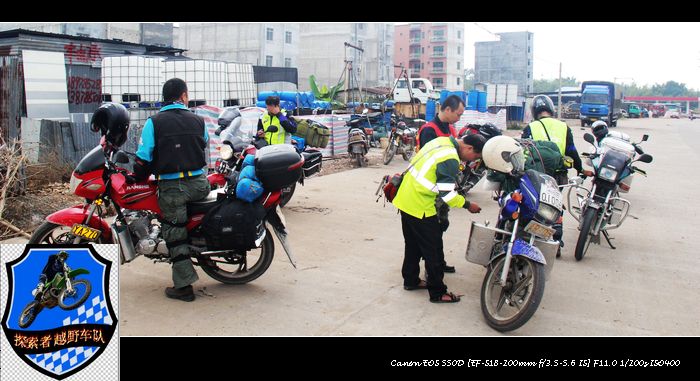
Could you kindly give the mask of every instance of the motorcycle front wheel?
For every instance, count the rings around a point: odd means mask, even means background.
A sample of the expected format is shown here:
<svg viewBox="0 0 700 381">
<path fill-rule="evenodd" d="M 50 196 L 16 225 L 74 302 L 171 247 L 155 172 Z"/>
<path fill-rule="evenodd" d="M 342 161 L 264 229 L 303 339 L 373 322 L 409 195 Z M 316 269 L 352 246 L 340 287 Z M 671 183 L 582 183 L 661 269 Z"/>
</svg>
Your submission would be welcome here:
<svg viewBox="0 0 700 381">
<path fill-rule="evenodd" d="M 75 237 L 71 232 L 71 227 L 52 223 L 47 221 L 45 221 L 34 231 L 29 240 L 28 243 L 33 244 L 55 244 L 72 245 Z M 105 240 L 101 235 L 95 243 L 98 244 L 107 244 L 113 242 Z"/>
<path fill-rule="evenodd" d="M 578 261 L 582 260 L 586 253 L 590 244 L 591 240 L 591 236 L 590 232 L 598 210 L 591 208 L 587 208 L 583 216 L 581 228 L 577 242 L 575 250 L 575 259 Z"/>
<path fill-rule="evenodd" d="M 40 312 L 41 308 L 38 301 L 34 300 L 26 305 L 20 315 L 18 324 L 20 328 L 24 329 L 28 327 L 32 324 L 39 312 Z"/>
<path fill-rule="evenodd" d="M 244 284 L 252 281 L 258 278 L 268 269 L 272 262 L 274 255 L 274 243 L 271 232 L 268 230 L 266 235 L 260 247 L 249 251 L 241 258 L 228 257 L 224 256 L 220 257 L 202 257 L 198 258 L 198 262 L 203 271 L 212 278 L 220 282 L 227 284 Z"/>
<path fill-rule="evenodd" d="M 383 163 L 384 165 L 388 165 L 392 160 L 396 152 L 397 148 L 396 144 L 394 143 L 393 138 L 389 140 L 388 145 L 384 152 L 383 157 Z"/>
<path fill-rule="evenodd" d="M 91 292 L 91 283 L 86 280 L 75 280 L 71 282 L 72 290 L 64 289 L 61 291 L 58 297 L 58 305 L 65 310 L 71 310 L 76 308 L 83 304 L 88 298 Z"/>
<path fill-rule="evenodd" d="M 488 325 L 498 331 L 504 332 L 514 330 L 525 324 L 535 313 L 543 297 L 545 281 L 545 273 L 543 265 L 520 255 L 512 256 L 510 266 L 505 285 L 500 285 L 499 283 L 506 256 L 502 255 L 489 264 L 481 289 L 481 308 Z"/>
</svg>

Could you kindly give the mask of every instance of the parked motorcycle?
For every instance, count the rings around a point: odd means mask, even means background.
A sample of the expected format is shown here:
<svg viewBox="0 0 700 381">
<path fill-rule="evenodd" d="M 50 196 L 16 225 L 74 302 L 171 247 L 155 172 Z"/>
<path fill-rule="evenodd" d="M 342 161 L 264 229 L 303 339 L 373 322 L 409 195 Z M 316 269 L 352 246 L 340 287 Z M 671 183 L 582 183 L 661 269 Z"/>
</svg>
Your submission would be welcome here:
<svg viewBox="0 0 700 381">
<path fill-rule="evenodd" d="M 356 161 L 359 167 L 366 165 L 366 154 L 368 153 L 370 146 L 370 140 L 373 133 L 372 128 L 363 127 L 367 121 L 360 118 L 350 120 L 345 124 L 349 127 L 348 134 L 348 152 L 352 160 Z M 368 110 L 364 108 L 363 112 L 363 116 L 367 116 Z"/>
<path fill-rule="evenodd" d="M 82 268 L 73 270 L 64 263 L 62 272 L 57 274 L 51 281 L 45 284 L 41 292 L 36 295 L 35 299 L 25 306 L 20 315 L 18 324 L 20 328 L 26 329 L 31 325 L 39 313 L 45 308 L 53 308 L 57 305 L 64 310 L 73 310 L 83 304 L 89 298 L 92 288 L 91 283 L 85 279 L 75 279 L 78 275 L 89 274 L 88 270 Z"/>
<path fill-rule="evenodd" d="M 472 221 L 470 236 L 466 253 L 467 261 L 485 266 L 487 270 L 481 289 L 481 308 L 488 325 L 499 331 L 509 331 L 519 328 L 529 320 L 537 310 L 544 293 L 545 281 L 553 267 L 560 241 L 552 240 L 555 230 L 553 226 L 562 214 L 562 195 L 555 180 L 551 176 L 532 170 L 527 170 L 520 176 L 518 188 L 509 193 L 499 192 L 497 198 L 500 208 L 496 227 L 488 227 L 489 223 L 481 224 Z"/>
<path fill-rule="evenodd" d="M 241 119 L 237 108 L 227 108 L 220 115 L 218 119 L 219 127 L 214 134 L 221 136 L 222 144 L 219 148 L 220 158 L 215 164 L 214 173 L 208 176 L 212 189 L 225 186 L 226 182 L 226 176 L 230 175 L 232 171 L 240 171 L 243 160 L 247 154 L 255 154 L 257 150 L 268 145 L 263 138 L 240 131 Z M 280 207 L 284 207 L 291 199 L 295 191 L 297 183 L 304 185 L 304 179 L 320 172 L 322 164 L 322 152 L 305 144 L 305 139 L 294 136 L 291 140 L 293 146 L 299 155 L 303 157 L 304 161 L 302 168 L 302 173 L 298 181 L 282 188 L 281 193 Z"/>
<path fill-rule="evenodd" d="M 625 133 L 610 132 L 597 145 L 594 136 L 588 133 L 584 134 L 584 139 L 595 147 L 595 153 L 582 153 L 582 156 L 589 159 L 595 173 L 590 190 L 580 185 L 570 188 L 567 198 L 567 208 L 572 216 L 579 222 L 579 235 L 575 251 L 575 257 L 578 262 L 585 256 L 591 242 L 600 243 L 600 234 L 604 236 L 609 246 L 614 249 L 608 231 L 620 227 L 628 215 L 631 204 L 628 200 L 620 197 L 620 193 L 629 192 L 634 173 L 639 173 L 646 176 L 646 172 L 634 166 L 634 162 L 652 163 L 653 157 L 645 153 L 640 146 L 641 142 L 647 141 L 649 136 L 645 134 L 640 143 L 633 143 Z M 577 199 L 572 203 L 572 195 Z"/>
<path fill-rule="evenodd" d="M 134 176 L 119 165 L 129 163 L 129 155 L 102 137 L 101 143 L 83 158 L 72 173 L 70 189 L 73 194 L 85 198 L 86 203 L 59 211 L 48 216 L 45 221 L 34 233 L 28 242 L 32 244 L 77 244 L 83 241 L 118 244 L 122 263 L 130 262 L 140 255 L 162 263 L 170 263 L 168 249 L 161 233 L 161 213 L 156 195 L 157 183 L 154 177 L 135 183 L 126 182 Z M 223 189 L 215 189 L 204 199 L 187 204 L 188 219 L 186 226 L 190 240 L 191 260 L 207 274 L 218 281 L 229 284 L 242 284 L 255 280 L 269 268 L 274 255 L 274 242 L 269 232 L 270 228 L 275 232 L 287 254 L 291 263 L 296 267 L 287 239 L 286 223 L 279 206 L 281 199 L 280 188 L 294 182 L 300 175 L 302 160 L 295 164 L 282 163 L 275 176 L 286 183 L 274 189 L 267 189 L 259 201 L 265 211 L 254 248 L 245 250 L 237 248 L 213 246 L 210 239 L 211 233 L 201 227 L 208 214 L 231 196 L 230 177 Z M 279 155 L 269 155 L 264 160 L 258 151 L 259 160 L 256 160 L 256 173 L 258 166 L 278 165 Z M 106 222 L 106 209 L 110 203 L 114 204 L 117 216 L 111 225 Z M 217 247 L 214 251 L 208 247 Z"/>
<path fill-rule="evenodd" d="M 478 159 L 468 163 L 462 163 L 460 166 L 460 171 L 457 175 L 456 186 L 456 191 L 464 197 L 484 176 L 487 170 L 481 159 Z M 481 134 L 487 141 L 492 138 L 492 137 L 502 135 L 501 131 L 494 125 L 489 123 L 484 123 L 482 124 L 471 124 L 462 128 L 458 135 L 460 138 L 467 134 Z"/>
<path fill-rule="evenodd" d="M 405 161 L 410 161 L 415 152 L 416 139 L 417 129 L 408 127 L 404 121 L 397 121 L 393 120 L 391 131 L 388 140 L 388 144 L 383 155 L 383 161 L 384 165 L 388 165 L 392 160 L 396 153 L 400 153 Z"/>
</svg>

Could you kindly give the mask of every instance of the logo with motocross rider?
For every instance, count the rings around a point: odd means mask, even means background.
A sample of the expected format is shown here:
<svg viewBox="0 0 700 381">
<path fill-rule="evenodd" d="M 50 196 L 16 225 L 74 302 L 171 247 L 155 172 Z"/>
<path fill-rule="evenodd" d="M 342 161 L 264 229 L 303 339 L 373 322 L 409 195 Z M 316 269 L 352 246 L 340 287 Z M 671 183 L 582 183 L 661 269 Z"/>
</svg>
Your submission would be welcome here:
<svg viewBox="0 0 700 381">
<path fill-rule="evenodd" d="M 20 359 L 44 375 L 61 380 L 82 370 L 102 354 L 115 333 L 117 318 L 112 305 L 109 293 L 109 281 L 112 262 L 99 255 L 92 246 L 82 245 L 63 247 L 40 245 L 27 245 L 21 256 L 5 265 L 8 295 L 2 320 L 2 327 L 10 346 Z"/>
</svg>

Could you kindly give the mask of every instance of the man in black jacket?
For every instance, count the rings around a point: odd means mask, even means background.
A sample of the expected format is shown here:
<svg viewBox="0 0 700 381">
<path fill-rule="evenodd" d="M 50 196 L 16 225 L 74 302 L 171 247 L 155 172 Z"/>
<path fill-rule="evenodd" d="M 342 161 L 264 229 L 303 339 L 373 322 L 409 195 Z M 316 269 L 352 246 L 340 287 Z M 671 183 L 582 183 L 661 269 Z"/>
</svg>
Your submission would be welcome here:
<svg viewBox="0 0 700 381">
<path fill-rule="evenodd" d="M 190 250 L 188 246 L 187 217 L 187 203 L 201 199 L 208 195 L 210 187 L 203 169 L 207 165 L 206 154 L 208 135 L 203 118 L 191 112 L 187 107 L 189 99 L 186 83 L 182 79 L 174 78 L 165 82 L 163 89 L 163 98 L 165 106 L 145 123 L 137 153 L 138 157 L 134 166 L 134 172 L 138 180 L 146 178 L 153 172 L 158 178 L 158 201 L 162 214 L 162 234 L 168 248 L 172 264 L 172 275 L 174 287 L 165 288 L 166 297 L 192 302 L 195 298 L 192 285 L 198 278 L 190 258 Z"/>
</svg>

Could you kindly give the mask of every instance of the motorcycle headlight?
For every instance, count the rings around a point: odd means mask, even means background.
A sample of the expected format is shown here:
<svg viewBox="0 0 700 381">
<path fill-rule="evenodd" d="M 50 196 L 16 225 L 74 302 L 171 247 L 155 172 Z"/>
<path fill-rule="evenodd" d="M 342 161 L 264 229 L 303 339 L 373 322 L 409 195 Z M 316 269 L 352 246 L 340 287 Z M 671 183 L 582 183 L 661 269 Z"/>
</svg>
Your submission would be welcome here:
<svg viewBox="0 0 700 381">
<path fill-rule="evenodd" d="M 224 160 L 228 160 L 232 158 L 233 156 L 233 151 L 232 147 L 227 144 L 223 144 L 220 148 L 220 157 Z"/>
<path fill-rule="evenodd" d="M 538 208 L 537 213 L 545 223 L 552 224 L 556 223 L 560 216 L 560 211 L 554 207 L 544 203 L 540 202 Z"/>
<path fill-rule="evenodd" d="M 611 181 L 609 182 L 614 182 L 618 175 L 618 173 L 616 170 L 605 167 L 604 167 L 600 169 L 598 176 L 599 177 L 604 180 Z"/>
</svg>

